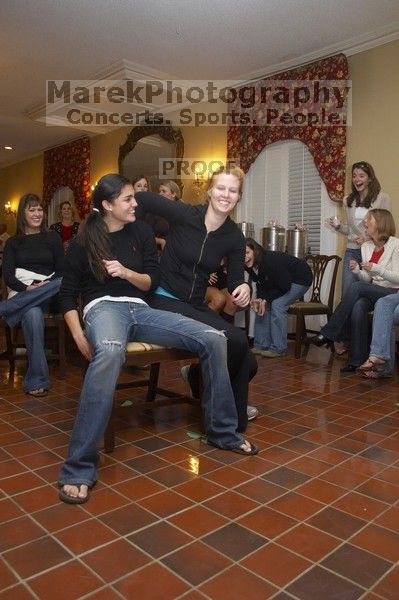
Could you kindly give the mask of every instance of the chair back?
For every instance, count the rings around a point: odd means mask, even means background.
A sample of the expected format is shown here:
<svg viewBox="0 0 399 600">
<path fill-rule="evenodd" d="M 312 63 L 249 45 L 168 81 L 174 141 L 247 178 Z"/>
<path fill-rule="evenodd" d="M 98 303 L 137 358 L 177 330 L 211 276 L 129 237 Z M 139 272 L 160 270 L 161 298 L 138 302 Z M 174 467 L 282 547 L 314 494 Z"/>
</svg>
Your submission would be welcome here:
<svg viewBox="0 0 399 600">
<path fill-rule="evenodd" d="M 326 303 L 332 313 L 333 307 L 336 281 L 338 269 L 341 258 L 336 255 L 306 255 L 305 260 L 309 265 L 313 273 L 313 280 L 311 288 L 311 297 L 309 302 L 322 303 L 321 296 L 322 287 L 326 274 L 331 274 L 331 278 L 327 301 Z M 332 267 L 332 272 L 328 267 L 331 263 Z"/>
</svg>

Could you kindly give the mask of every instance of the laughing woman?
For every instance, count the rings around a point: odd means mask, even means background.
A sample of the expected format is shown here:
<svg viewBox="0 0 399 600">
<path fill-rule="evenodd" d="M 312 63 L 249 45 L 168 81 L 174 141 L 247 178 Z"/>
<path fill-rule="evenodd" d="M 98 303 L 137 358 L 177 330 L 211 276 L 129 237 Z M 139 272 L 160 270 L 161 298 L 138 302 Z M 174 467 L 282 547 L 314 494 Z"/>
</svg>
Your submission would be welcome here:
<svg viewBox="0 0 399 600">
<path fill-rule="evenodd" d="M 371 209 L 364 220 L 365 230 L 370 239 L 363 243 L 361 248 L 362 260 L 359 264 L 356 260 L 350 261 L 349 267 L 358 280 L 351 284 L 330 319 L 317 336 L 311 338 L 310 342 L 318 346 L 330 345 L 332 341 L 342 341 L 350 338 L 350 363 L 340 371 L 345 372 L 353 372 L 365 361 L 368 355 L 368 313 L 379 299 L 394 293 L 399 287 L 399 240 L 395 235 L 395 224 L 391 213 L 384 209 Z"/>
<path fill-rule="evenodd" d="M 206 305 L 205 297 L 210 275 L 218 269 L 221 261 L 225 256 L 227 277 L 227 287 L 237 308 L 245 308 L 249 303 L 251 290 L 244 277 L 245 238 L 230 217 L 241 197 L 244 178 L 244 172 L 235 166 L 227 170 L 223 167 L 213 173 L 208 184 L 206 205 L 191 205 L 174 201 L 155 194 L 137 194 L 140 210 L 153 212 L 165 218 L 169 223 L 169 231 L 166 245 L 161 257 L 160 266 L 161 272 L 160 283 L 151 300 L 151 307 L 182 314 L 224 331 L 227 338 L 227 353 L 228 367 L 238 413 L 239 431 L 245 431 L 248 419 L 254 419 L 258 412 L 256 408 L 247 406 L 249 382 L 257 372 L 257 363 L 249 348 L 246 333 L 226 321 Z M 187 378 L 194 396 L 198 396 L 198 367 L 192 364 L 190 369 L 181 373 Z"/>
<path fill-rule="evenodd" d="M 60 287 L 64 256 L 61 239 L 57 233 L 48 231 L 46 227 L 42 202 L 38 196 L 30 193 L 23 196 L 20 201 L 17 214 L 17 234 L 8 239 L 5 245 L 3 261 L 3 277 L 9 292 L 8 299 L 0 303 L 0 313 L 11 327 L 21 323 L 27 351 L 28 366 L 23 385 L 25 393 L 34 396 L 45 396 L 50 386 L 49 372 L 44 345 L 44 320 L 43 311 L 49 309 L 51 298 L 56 295 Z"/>
<path fill-rule="evenodd" d="M 337 218 L 330 218 L 330 224 L 337 232 L 347 238 L 346 249 L 343 262 L 342 283 L 342 295 L 343 297 L 352 282 L 357 281 L 357 278 L 350 267 L 350 261 L 354 260 L 358 262 L 362 261 L 361 254 L 361 245 L 367 238 L 364 226 L 364 219 L 369 209 L 374 208 L 379 208 L 390 210 L 390 198 L 385 192 L 381 191 L 381 186 L 375 174 L 373 167 L 365 161 L 353 163 L 351 170 L 352 186 L 350 194 L 344 198 L 343 204 L 345 216 L 345 220 L 341 223 Z"/>
<path fill-rule="evenodd" d="M 118 174 L 110 174 L 101 178 L 92 194 L 93 209 L 81 233 L 68 250 L 61 294 L 61 302 L 66 322 L 81 353 L 90 362 L 81 392 L 78 409 L 67 457 L 59 475 L 60 500 L 69 503 L 82 503 L 88 500 L 91 488 L 97 480 L 98 443 L 103 435 L 110 415 L 116 383 L 124 360 L 126 343 L 135 340 L 186 349 L 199 355 L 202 364 L 203 382 L 202 410 L 204 426 L 209 443 L 220 448 L 248 455 L 256 454 L 258 450 L 237 432 L 237 413 L 226 366 L 226 339 L 223 333 L 183 316 L 150 308 L 146 302 L 146 293 L 158 283 L 158 264 L 154 237 L 148 225 L 135 219 L 136 204 L 133 188 L 128 179 Z M 83 300 L 85 331 L 81 327 L 77 307 L 79 294 Z"/>
<path fill-rule="evenodd" d="M 288 310 L 290 305 L 305 294 L 312 282 L 312 271 L 306 262 L 286 253 L 265 250 L 254 240 L 248 237 L 246 244 L 245 266 L 252 280 L 257 283 L 257 298 L 250 303 L 256 314 L 253 353 L 269 358 L 277 358 L 282 356 L 286 353 L 287 347 Z"/>
</svg>

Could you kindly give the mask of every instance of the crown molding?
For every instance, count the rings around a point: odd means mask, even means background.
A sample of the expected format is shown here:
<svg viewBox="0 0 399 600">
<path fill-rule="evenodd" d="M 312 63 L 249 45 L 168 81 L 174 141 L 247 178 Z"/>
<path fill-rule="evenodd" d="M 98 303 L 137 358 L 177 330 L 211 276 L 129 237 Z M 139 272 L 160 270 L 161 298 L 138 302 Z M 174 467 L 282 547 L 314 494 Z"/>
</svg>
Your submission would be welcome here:
<svg viewBox="0 0 399 600">
<path fill-rule="evenodd" d="M 281 62 L 271 66 L 266 69 L 253 71 L 236 78 L 242 81 L 242 83 L 260 79 L 285 71 L 305 65 L 320 59 L 327 58 L 336 54 L 341 53 L 350 56 L 388 43 L 399 39 L 399 21 L 395 21 L 388 26 L 378 28 L 371 32 L 354 37 L 342 42 L 325 47 L 314 52 L 303 55 L 294 59 Z"/>
</svg>

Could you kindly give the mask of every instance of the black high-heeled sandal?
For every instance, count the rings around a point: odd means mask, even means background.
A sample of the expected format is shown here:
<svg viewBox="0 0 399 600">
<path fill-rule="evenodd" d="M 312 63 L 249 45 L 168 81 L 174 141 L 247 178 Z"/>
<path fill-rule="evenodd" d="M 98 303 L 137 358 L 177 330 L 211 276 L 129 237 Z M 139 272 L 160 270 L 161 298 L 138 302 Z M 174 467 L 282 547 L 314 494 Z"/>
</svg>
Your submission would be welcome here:
<svg viewBox="0 0 399 600">
<path fill-rule="evenodd" d="M 324 345 L 328 346 L 332 344 L 334 340 L 331 340 L 322 334 L 320 332 L 318 335 L 314 336 L 308 340 L 310 343 L 319 347 L 323 346 Z"/>
</svg>

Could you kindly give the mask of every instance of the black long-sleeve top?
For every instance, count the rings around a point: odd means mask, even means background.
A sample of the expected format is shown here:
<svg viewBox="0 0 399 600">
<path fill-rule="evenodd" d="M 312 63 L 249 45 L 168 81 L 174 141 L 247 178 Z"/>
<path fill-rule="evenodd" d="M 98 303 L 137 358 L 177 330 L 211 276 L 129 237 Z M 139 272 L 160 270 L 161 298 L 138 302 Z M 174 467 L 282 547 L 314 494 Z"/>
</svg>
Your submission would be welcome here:
<svg viewBox="0 0 399 600">
<path fill-rule="evenodd" d="M 58 234 L 54 232 L 43 232 L 35 234 L 16 235 L 9 238 L 5 244 L 3 258 L 3 275 L 6 285 L 11 289 L 18 292 L 26 291 L 27 285 L 16 279 L 16 268 L 23 268 L 44 275 L 50 275 L 54 273 L 53 278 L 62 276 L 64 261 L 64 252 L 61 240 Z"/>
<path fill-rule="evenodd" d="M 293 283 L 310 287 L 313 277 L 312 272 L 309 266 L 305 261 L 283 252 L 275 251 L 264 251 L 260 262 L 258 265 L 258 274 L 256 275 L 252 269 L 247 269 L 253 281 L 257 282 L 257 297 L 270 302 L 288 292 Z"/>
<path fill-rule="evenodd" d="M 140 192 L 134 195 L 139 205 L 136 213 L 142 218 L 147 211 L 160 215 L 168 221 L 170 227 L 167 238 L 167 242 L 161 256 L 160 265 L 160 285 L 171 294 L 181 300 L 194 305 L 203 304 L 210 274 L 217 270 L 223 257 L 226 257 L 227 283 L 228 290 L 232 292 L 237 286 L 245 282 L 244 275 L 245 238 L 234 222 L 228 216 L 224 224 L 214 231 L 208 233 L 205 226 L 205 216 L 208 205 L 191 205 L 167 199 L 157 194 L 146 192 Z"/>
<path fill-rule="evenodd" d="M 146 301 L 146 294 L 127 280 L 117 277 L 106 276 L 103 283 L 96 280 L 88 262 L 86 251 L 77 237 L 71 241 L 66 256 L 66 263 L 63 280 L 60 292 L 61 309 L 63 313 L 79 308 L 77 301 L 80 294 L 84 306 L 93 300 L 106 296 L 139 298 Z M 114 259 L 119 261 L 124 267 L 139 273 L 145 273 L 149 275 L 151 280 L 151 287 L 158 285 L 159 269 L 155 240 L 151 228 L 145 223 L 138 221 L 126 225 L 121 230 L 109 233 Z"/>
</svg>

